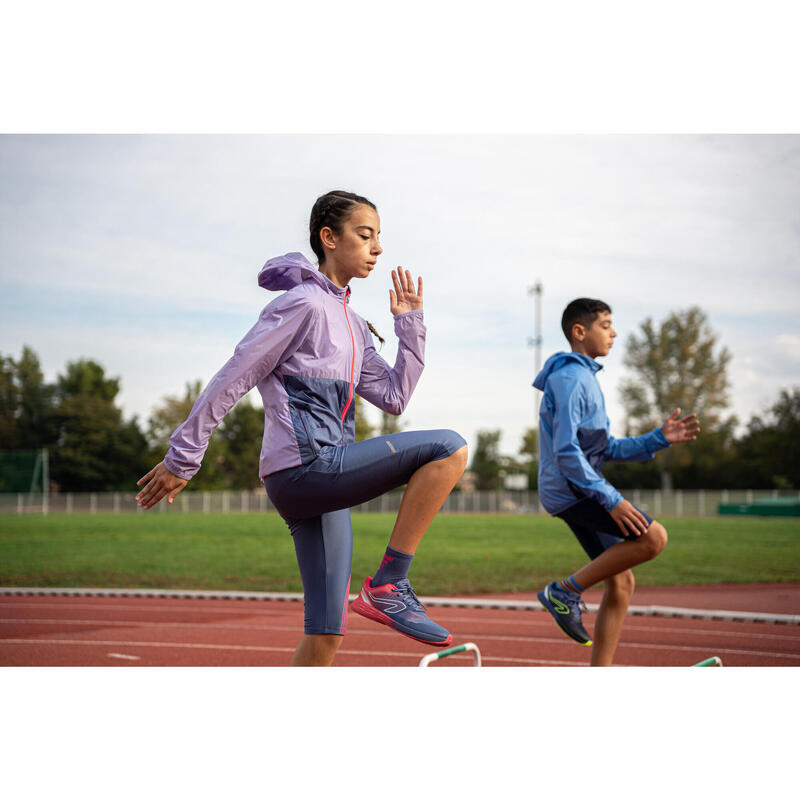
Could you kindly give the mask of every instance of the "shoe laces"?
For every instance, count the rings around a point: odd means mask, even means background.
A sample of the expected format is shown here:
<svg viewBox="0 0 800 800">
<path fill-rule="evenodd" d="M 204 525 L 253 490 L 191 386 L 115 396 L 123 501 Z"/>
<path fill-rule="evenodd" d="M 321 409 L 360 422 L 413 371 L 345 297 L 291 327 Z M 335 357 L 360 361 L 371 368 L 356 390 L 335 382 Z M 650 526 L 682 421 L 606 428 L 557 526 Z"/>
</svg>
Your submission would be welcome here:
<svg viewBox="0 0 800 800">
<path fill-rule="evenodd" d="M 401 595 L 406 601 L 408 606 L 416 610 L 425 611 L 425 606 L 419 599 L 412 588 L 409 579 L 405 578 L 394 584 L 397 587 L 395 591 Z"/>
<path fill-rule="evenodd" d="M 576 593 L 561 589 L 562 594 L 565 595 L 565 599 L 568 606 L 579 613 L 588 613 L 588 610 L 583 600 L 583 595 L 576 595 Z"/>
</svg>

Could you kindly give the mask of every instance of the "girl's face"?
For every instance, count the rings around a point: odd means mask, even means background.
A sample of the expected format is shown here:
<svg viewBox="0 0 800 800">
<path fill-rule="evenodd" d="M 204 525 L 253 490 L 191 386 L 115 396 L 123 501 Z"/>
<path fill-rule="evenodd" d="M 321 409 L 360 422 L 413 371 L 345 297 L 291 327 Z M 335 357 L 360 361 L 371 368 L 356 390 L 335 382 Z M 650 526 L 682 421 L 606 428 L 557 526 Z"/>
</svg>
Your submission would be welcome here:
<svg viewBox="0 0 800 800">
<path fill-rule="evenodd" d="M 327 257 L 320 268 L 333 282 L 340 286 L 346 286 L 352 278 L 366 278 L 374 268 L 382 249 L 379 242 L 380 220 L 376 211 L 367 205 L 358 205 L 343 224 L 341 233 L 337 234 L 330 228 L 324 227 L 319 234 Z"/>
</svg>

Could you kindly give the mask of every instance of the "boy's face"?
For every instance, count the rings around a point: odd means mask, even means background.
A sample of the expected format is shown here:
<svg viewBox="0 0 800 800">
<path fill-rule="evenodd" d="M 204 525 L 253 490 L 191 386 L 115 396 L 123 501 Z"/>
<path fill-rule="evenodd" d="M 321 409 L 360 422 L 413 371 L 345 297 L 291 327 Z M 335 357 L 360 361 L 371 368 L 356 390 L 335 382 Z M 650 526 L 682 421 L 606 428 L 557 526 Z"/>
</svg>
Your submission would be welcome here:
<svg viewBox="0 0 800 800">
<path fill-rule="evenodd" d="M 617 334 L 612 325 L 610 312 L 600 312 L 591 325 L 587 328 L 579 324 L 573 325 L 573 349 L 583 353 L 592 358 L 608 355 L 613 346 L 613 342 Z"/>
</svg>

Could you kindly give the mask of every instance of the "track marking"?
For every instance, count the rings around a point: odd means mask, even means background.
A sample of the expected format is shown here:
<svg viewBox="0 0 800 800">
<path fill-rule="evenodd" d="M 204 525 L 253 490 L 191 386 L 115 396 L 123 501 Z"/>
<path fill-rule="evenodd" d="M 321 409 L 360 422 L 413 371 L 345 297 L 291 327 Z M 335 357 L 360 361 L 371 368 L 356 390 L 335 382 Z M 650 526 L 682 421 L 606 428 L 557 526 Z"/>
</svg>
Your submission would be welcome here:
<svg viewBox="0 0 800 800">
<path fill-rule="evenodd" d="M 498 634 L 480 634 L 461 632 L 459 636 L 480 641 L 511 642 L 521 645 L 565 645 L 570 643 L 563 637 L 554 638 L 548 637 L 502 635 Z M 707 650 L 709 645 L 705 643 L 694 645 L 676 645 L 619 641 L 618 648 L 642 649 L 671 652 L 677 651 L 686 652 L 702 652 Z M 800 660 L 800 654 L 780 653 L 770 651 L 738 649 L 715 646 L 716 650 L 722 654 Z M 179 647 L 187 647 L 231 649 L 266 649 L 258 646 L 236 645 L 218 645 L 203 643 L 177 643 L 172 646 Z M 363 629 L 349 632 L 370 637 L 397 636 L 396 632 L 379 630 Z M 68 643 L 78 642 L 89 643 L 101 643 L 105 640 L 88 640 L 58 639 L 46 641 Z M 276 632 L 292 632 L 301 633 L 300 629 L 279 627 L 271 628 L 266 626 L 257 630 L 276 630 Z M 4 643 L 12 643 L 44 641 L 35 639 L 12 639 L 0 638 L 0 646 Z M 145 626 L 148 627 L 188 627 L 183 625 L 166 623 L 159 626 Z M 348 651 L 354 654 L 371 655 L 374 651 Z M 136 642 L 125 642 L 127 646 Z M 281 652 L 287 648 L 276 648 Z M 131 627 L 123 624 L 119 627 Z M 295 648 L 288 648 L 292 653 Z"/>
<path fill-rule="evenodd" d="M 293 653 L 296 648 L 235 645 L 220 645 L 188 643 L 142 642 L 83 640 L 38 639 L 4 639 L 1 643 L 18 644 L 50 644 L 92 646 L 119 646 L 188 649 L 224 650 Z M 394 657 L 411 659 L 415 664 L 420 660 L 419 653 L 410 653 L 395 651 L 383 651 L 339 650 L 337 655 L 346 656 Z M 506 657 L 490 657 L 486 660 L 514 663 L 526 663 L 557 666 L 585 666 L 584 662 L 532 659 L 525 659 Z"/>
<path fill-rule="evenodd" d="M 87 589 L 24 587 L 0 587 L 0 595 L 100 596 L 107 597 L 151 597 L 183 599 L 273 601 L 302 602 L 303 593 L 248 592 L 183 590 L 118 589 Z M 774 614 L 705 609 L 695 609 L 656 605 L 643 606 L 631 605 L 628 610 L 628 616 L 658 616 L 709 619 L 728 621 L 754 621 L 766 623 L 800 625 L 800 615 Z M 482 598 L 436 597 L 420 596 L 421 601 L 430 607 L 449 607 L 545 611 L 538 601 L 489 600 Z M 587 603 L 588 611 L 593 612 L 599 608 L 597 604 Z M 353 600 L 357 595 L 351 594 L 348 599 Z"/>
<path fill-rule="evenodd" d="M 136 661 L 137 660 L 141 660 L 141 657 L 124 654 L 116 653 L 107 653 L 107 656 L 111 658 L 115 658 L 119 659 Z"/>
</svg>

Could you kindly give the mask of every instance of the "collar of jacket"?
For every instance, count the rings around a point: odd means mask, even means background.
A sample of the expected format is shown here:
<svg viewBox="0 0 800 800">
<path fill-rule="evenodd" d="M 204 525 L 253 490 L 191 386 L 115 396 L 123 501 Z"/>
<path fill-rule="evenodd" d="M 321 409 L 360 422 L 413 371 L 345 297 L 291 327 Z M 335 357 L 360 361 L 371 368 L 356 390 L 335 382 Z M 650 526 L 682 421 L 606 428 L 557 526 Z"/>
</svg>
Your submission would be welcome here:
<svg viewBox="0 0 800 800">
<path fill-rule="evenodd" d="M 349 303 L 350 286 L 340 287 L 335 284 L 315 267 L 300 252 L 291 252 L 284 255 L 273 258 L 267 261 L 260 271 L 258 277 L 258 282 L 261 287 L 270 291 L 277 291 L 288 290 L 305 281 L 313 281 L 329 294 L 344 301 Z"/>
</svg>

